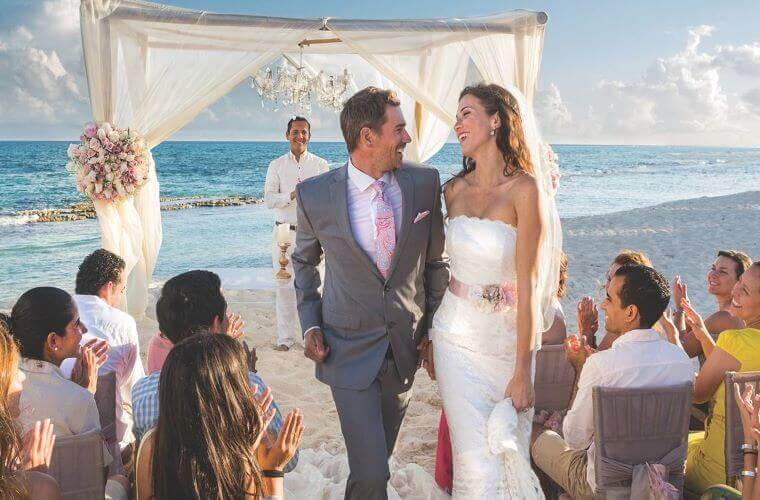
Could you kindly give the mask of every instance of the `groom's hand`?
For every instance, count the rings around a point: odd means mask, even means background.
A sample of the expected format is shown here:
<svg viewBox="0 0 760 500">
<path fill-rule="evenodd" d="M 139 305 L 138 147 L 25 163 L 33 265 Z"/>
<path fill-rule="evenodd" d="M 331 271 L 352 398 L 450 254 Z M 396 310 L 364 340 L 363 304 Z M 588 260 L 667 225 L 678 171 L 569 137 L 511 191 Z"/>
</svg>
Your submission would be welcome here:
<svg viewBox="0 0 760 500">
<path fill-rule="evenodd" d="M 317 328 L 307 331 L 305 338 L 305 346 L 304 353 L 306 357 L 318 363 L 323 362 L 329 354 L 330 348 L 324 342 L 324 335 L 321 329 Z"/>
<path fill-rule="evenodd" d="M 433 357 L 433 351 L 432 342 L 428 338 L 424 338 L 417 347 L 418 353 L 418 367 L 421 367 L 425 368 L 431 380 L 435 380 L 435 371 Z"/>
</svg>

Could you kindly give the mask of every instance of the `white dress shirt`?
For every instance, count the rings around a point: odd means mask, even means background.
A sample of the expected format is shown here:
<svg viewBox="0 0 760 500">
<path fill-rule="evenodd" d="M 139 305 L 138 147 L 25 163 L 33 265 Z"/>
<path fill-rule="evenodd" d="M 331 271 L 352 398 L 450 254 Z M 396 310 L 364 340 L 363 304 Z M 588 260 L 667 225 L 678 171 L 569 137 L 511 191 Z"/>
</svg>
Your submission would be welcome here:
<svg viewBox="0 0 760 500">
<path fill-rule="evenodd" d="M 564 438 L 569 447 L 576 450 L 588 449 L 587 481 L 593 491 L 595 488 L 594 464 L 595 452 L 593 441 L 594 429 L 592 389 L 596 386 L 623 388 L 660 387 L 680 384 L 694 381 L 695 373 L 690 359 L 682 349 L 662 339 L 654 329 L 641 329 L 627 332 L 615 340 L 609 349 L 591 355 L 584 364 L 578 382 L 578 390 L 572 406 L 563 422 L 563 432 Z"/>
<path fill-rule="evenodd" d="M 267 208 L 274 210 L 276 221 L 295 225 L 297 221 L 296 208 L 296 200 L 291 198 L 290 194 L 294 191 L 297 184 L 302 181 L 328 171 L 329 167 L 325 160 L 307 151 L 303 153 L 298 161 L 290 150 L 288 153 L 272 161 L 269 165 L 266 177 L 264 191 L 264 200 Z"/>
<path fill-rule="evenodd" d="M 133 440 L 132 432 L 131 397 L 133 384 L 145 375 L 140 355 L 139 342 L 135 321 L 129 314 L 109 305 L 99 297 L 94 295 L 74 295 L 81 321 L 89 331 L 83 336 L 82 343 L 92 339 L 105 340 L 109 345 L 106 362 L 99 370 L 99 375 L 103 375 L 112 371 L 116 373 L 116 428 L 117 438 L 122 449 Z M 67 365 L 72 362 L 67 359 Z"/>
<path fill-rule="evenodd" d="M 371 186 L 376 180 L 355 167 L 349 157 L 348 164 L 348 180 L 347 199 L 348 211 L 351 228 L 354 238 L 359 245 L 369 256 L 371 260 L 375 263 L 375 225 L 377 209 L 377 193 Z M 385 182 L 385 199 L 392 207 L 397 240 L 402 218 L 402 195 L 395 173 L 387 172 L 380 179 Z"/>
</svg>

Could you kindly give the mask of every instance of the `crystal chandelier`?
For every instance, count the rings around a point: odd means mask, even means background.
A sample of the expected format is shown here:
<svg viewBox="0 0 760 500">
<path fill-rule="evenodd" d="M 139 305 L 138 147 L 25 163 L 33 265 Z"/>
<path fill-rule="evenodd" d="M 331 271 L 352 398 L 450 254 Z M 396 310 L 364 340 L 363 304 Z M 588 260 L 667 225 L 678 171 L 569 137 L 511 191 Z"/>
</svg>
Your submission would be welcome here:
<svg viewBox="0 0 760 500">
<path fill-rule="evenodd" d="M 274 71 L 269 67 L 251 77 L 251 87 L 256 89 L 262 100 L 262 107 L 266 99 L 273 102 L 274 111 L 278 110 L 280 105 L 288 107 L 294 107 L 297 114 L 311 114 L 312 95 L 314 95 L 318 104 L 323 107 L 338 112 L 342 109 L 344 99 L 353 86 L 353 77 L 346 67 L 339 76 L 329 75 L 322 71 L 313 77 L 309 75 L 309 71 L 303 66 L 301 53 L 301 61 L 297 66 L 292 62 L 284 61 L 282 65 Z"/>
</svg>

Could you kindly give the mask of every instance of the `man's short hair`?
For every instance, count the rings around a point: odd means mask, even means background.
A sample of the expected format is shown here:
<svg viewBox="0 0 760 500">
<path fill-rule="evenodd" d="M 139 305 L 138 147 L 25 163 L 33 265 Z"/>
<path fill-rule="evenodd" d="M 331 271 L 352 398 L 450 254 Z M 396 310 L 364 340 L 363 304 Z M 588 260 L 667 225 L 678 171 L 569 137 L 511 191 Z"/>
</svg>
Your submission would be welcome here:
<svg viewBox="0 0 760 500">
<path fill-rule="evenodd" d="M 223 321 L 226 311 L 227 303 L 221 291 L 221 282 L 219 276 L 213 272 L 201 270 L 193 270 L 178 275 L 168 280 L 162 288 L 161 294 L 156 304 L 156 313 L 160 332 L 174 344 L 192 335 L 203 329 L 211 328 L 216 318 Z"/>
<path fill-rule="evenodd" d="M 643 252 L 629 249 L 625 249 L 620 251 L 613 261 L 616 264 L 620 266 L 629 265 L 640 265 L 649 267 L 653 267 L 650 260 Z"/>
<path fill-rule="evenodd" d="M 614 276 L 623 278 L 624 282 L 620 289 L 619 294 L 622 306 L 626 307 L 632 304 L 636 306 L 639 312 L 641 328 L 651 328 L 658 321 L 669 304 L 670 294 L 668 282 L 659 272 L 648 266 L 634 264 L 622 265 L 616 272 Z"/>
<path fill-rule="evenodd" d="M 739 279 L 744 272 L 752 265 L 752 261 L 750 257 L 745 253 L 741 251 L 735 250 L 720 250 L 717 254 L 718 257 L 725 257 L 730 259 L 736 263 L 736 279 Z"/>
<path fill-rule="evenodd" d="M 401 103 L 394 91 L 381 89 L 369 86 L 355 94 L 344 103 L 340 116 L 340 123 L 345 142 L 349 153 L 353 152 L 358 145 L 362 128 L 368 127 L 377 133 L 386 121 L 386 106 L 400 106 Z"/>
<path fill-rule="evenodd" d="M 97 295 L 102 287 L 109 282 L 118 283 L 125 268 L 125 261 L 117 255 L 105 249 L 98 249 L 86 257 L 80 265 L 76 276 L 75 289 L 75 294 L 88 295 Z"/>
<path fill-rule="evenodd" d="M 305 122 L 307 125 L 307 129 L 310 135 L 310 123 L 307 118 L 300 116 L 294 116 L 296 117 L 290 119 L 288 122 L 287 127 L 286 134 L 289 134 L 291 130 L 293 122 L 299 122 L 297 121 Z"/>
</svg>

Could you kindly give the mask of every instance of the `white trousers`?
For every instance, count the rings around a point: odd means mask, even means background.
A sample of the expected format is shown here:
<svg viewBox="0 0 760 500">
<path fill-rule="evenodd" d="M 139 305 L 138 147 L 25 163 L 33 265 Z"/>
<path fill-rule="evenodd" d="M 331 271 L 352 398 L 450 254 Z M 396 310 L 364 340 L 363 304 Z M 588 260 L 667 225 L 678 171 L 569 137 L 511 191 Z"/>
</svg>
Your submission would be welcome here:
<svg viewBox="0 0 760 500">
<path fill-rule="evenodd" d="M 277 345 L 284 345 L 291 347 L 300 336 L 300 323 L 298 319 L 295 290 L 293 283 L 293 266 L 290 258 L 295 246 L 295 231 L 289 230 L 289 237 L 290 245 L 287 249 L 286 254 L 288 258 L 286 269 L 291 276 L 288 280 L 274 279 L 277 285 L 275 295 L 276 301 Z M 274 226 L 272 241 L 272 262 L 274 275 L 280 270 L 280 250 L 277 240 L 277 225 Z"/>
</svg>

